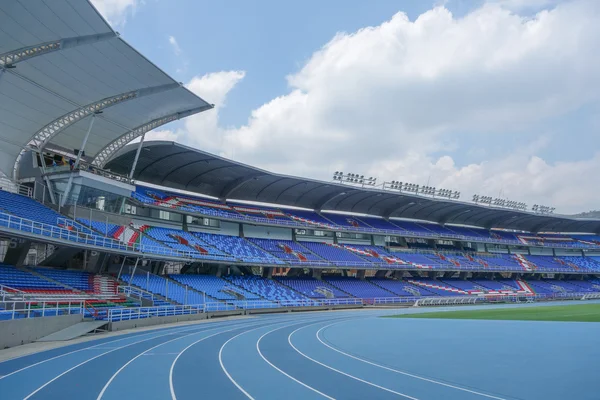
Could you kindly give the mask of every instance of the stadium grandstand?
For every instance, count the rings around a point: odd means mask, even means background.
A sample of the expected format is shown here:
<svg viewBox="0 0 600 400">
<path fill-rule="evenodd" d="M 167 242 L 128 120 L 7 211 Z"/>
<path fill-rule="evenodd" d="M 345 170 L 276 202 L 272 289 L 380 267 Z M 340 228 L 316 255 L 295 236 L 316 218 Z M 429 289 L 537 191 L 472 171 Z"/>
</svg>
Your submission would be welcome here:
<svg viewBox="0 0 600 400">
<path fill-rule="evenodd" d="M 600 298 L 600 220 L 531 212 L 366 186 L 315 180 L 269 172 L 170 141 L 144 141 L 146 133 L 171 122 L 213 109 L 213 105 L 184 87 L 129 45 L 87 1 L 15 0 L 0 4 L 0 26 L 11 26 L 10 34 L 0 28 L 0 297 L 0 323 L 46 318 L 77 316 L 85 328 L 78 334 L 177 321 L 207 316 L 420 304 L 480 304 Z M 1 344 L 9 347 L 38 339 L 25 338 Z M 40 22 L 33 33 L 31 14 Z"/>
</svg>

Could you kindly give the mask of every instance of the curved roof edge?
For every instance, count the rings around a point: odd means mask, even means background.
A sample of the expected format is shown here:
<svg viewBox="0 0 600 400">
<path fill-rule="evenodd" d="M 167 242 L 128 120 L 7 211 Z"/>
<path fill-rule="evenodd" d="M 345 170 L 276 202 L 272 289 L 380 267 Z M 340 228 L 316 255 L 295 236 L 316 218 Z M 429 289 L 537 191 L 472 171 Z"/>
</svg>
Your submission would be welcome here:
<svg viewBox="0 0 600 400">
<path fill-rule="evenodd" d="M 396 191 L 373 188 L 363 188 L 344 184 L 290 176 L 274 173 L 221 157 L 174 142 L 164 141 L 150 141 L 144 142 L 133 179 L 169 188 L 184 190 L 221 199 L 240 200 L 311 209 L 358 213 L 379 216 L 422 220 L 443 224 L 447 223 L 492 228 L 509 229 L 533 232 L 571 232 L 600 233 L 600 219 L 577 218 L 555 214 L 543 215 L 530 212 L 499 208 L 456 200 L 439 199 Z M 106 168 L 121 174 L 128 174 L 137 150 L 137 144 L 130 144 L 115 153 L 106 164 Z"/>
</svg>

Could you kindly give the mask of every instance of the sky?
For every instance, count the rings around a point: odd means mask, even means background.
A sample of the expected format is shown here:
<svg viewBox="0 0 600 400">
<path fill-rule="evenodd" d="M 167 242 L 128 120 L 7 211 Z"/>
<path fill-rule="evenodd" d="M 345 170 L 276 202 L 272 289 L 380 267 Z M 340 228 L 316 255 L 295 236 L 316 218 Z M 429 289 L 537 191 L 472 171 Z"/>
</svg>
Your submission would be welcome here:
<svg viewBox="0 0 600 400">
<path fill-rule="evenodd" d="M 395 180 L 461 191 L 463 201 L 477 194 L 556 207 L 556 212 L 568 214 L 600 208 L 600 2 L 596 0 L 404 0 L 381 0 L 370 2 L 346 0 L 287 2 L 277 0 L 209 2 L 202 0 L 95 0 L 91 1 L 127 42 L 199 96 L 216 106 L 213 110 L 162 127 L 147 136 L 152 139 L 172 140 L 274 172 L 330 181 L 335 170 L 377 177 L 379 183 Z"/>
</svg>

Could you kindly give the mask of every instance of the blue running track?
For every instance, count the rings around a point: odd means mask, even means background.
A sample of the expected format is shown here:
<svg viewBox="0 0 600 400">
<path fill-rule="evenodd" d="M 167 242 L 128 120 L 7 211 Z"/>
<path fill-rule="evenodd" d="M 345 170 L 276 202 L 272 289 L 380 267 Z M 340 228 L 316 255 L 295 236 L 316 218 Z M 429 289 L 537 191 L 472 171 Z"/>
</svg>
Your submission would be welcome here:
<svg viewBox="0 0 600 400">
<path fill-rule="evenodd" d="M 273 315 L 234 320 L 218 320 L 109 337 L 63 347 L 10 360 L 0 363 L 0 399 L 120 400 L 125 399 L 266 399 L 285 400 L 314 399 L 351 399 L 364 400 L 387 399 L 451 400 L 497 399 L 516 400 L 600 399 L 597 379 L 600 368 L 600 324 L 592 323 L 402 319 L 378 318 L 382 315 L 399 311 L 355 311 Z"/>
</svg>

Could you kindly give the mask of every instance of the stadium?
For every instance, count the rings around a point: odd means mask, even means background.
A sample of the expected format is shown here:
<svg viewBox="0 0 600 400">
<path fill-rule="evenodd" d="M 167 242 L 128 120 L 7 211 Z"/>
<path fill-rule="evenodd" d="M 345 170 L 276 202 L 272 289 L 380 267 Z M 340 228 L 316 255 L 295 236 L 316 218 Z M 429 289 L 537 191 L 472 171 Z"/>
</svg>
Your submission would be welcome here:
<svg viewBox="0 0 600 400">
<path fill-rule="evenodd" d="M 201 397 L 215 399 L 483 399 L 596 399 L 600 328 L 600 219 L 556 215 L 551 208 L 480 195 L 466 202 L 459 192 L 397 181 L 385 182 L 359 174 L 336 171 L 328 182 L 263 170 L 172 141 L 145 141 L 147 132 L 199 113 L 211 113 L 214 105 L 185 88 L 127 43 L 88 1 L 16 0 L 0 4 L 0 346 L 0 392 L 2 399 L 188 399 Z"/>
</svg>

